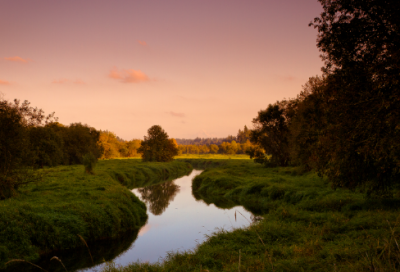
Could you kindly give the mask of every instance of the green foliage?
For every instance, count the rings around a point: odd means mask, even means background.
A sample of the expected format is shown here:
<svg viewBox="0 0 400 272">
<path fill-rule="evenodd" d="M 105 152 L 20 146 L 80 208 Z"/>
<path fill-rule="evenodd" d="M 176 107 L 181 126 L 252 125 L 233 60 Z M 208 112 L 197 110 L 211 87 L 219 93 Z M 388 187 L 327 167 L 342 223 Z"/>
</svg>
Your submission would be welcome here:
<svg viewBox="0 0 400 272">
<path fill-rule="evenodd" d="M 64 156 L 62 148 L 64 143 L 63 138 L 50 127 L 46 126 L 44 127 L 33 127 L 28 130 L 29 135 L 29 139 L 30 145 L 34 155 L 33 154 L 34 165 L 41 168 L 45 166 L 56 166 L 62 164 L 64 160 Z"/>
<path fill-rule="evenodd" d="M 35 174 L 30 171 L 35 164 L 35 159 L 37 155 L 31 146 L 29 130 L 36 126 L 41 126 L 43 121 L 49 121 L 53 118 L 53 114 L 45 117 L 42 110 L 30 107 L 28 102 L 26 101 L 21 104 L 17 99 L 14 103 L 10 103 L 2 99 L 0 102 L 0 199 L 4 199 L 16 195 L 18 187 L 39 180 L 41 177 Z"/>
<path fill-rule="evenodd" d="M 148 136 L 145 136 L 138 151 L 138 152 L 142 154 L 142 161 L 159 162 L 165 162 L 172 161 L 174 156 L 178 155 L 178 149 L 176 145 L 172 139 L 168 139 L 168 135 L 159 125 L 155 125 L 148 129 Z"/>
<path fill-rule="evenodd" d="M 134 139 L 130 141 L 125 141 L 121 139 L 113 133 L 108 131 L 100 131 L 100 134 L 98 144 L 102 151 L 100 159 L 108 159 L 122 157 L 139 157 L 137 151 L 141 144 L 141 140 Z"/>
<path fill-rule="evenodd" d="M 94 174 L 94 169 L 97 163 L 97 159 L 92 153 L 88 153 L 84 155 L 82 159 L 85 170 L 86 173 L 90 174 Z"/>
<path fill-rule="evenodd" d="M 297 96 L 296 103 L 295 113 L 292 118 L 289 128 L 290 133 L 289 140 L 291 163 L 295 165 L 302 165 L 306 170 L 315 169 L 319 169 L 321 165 L 325 165 L 326 153 L 326 146 L 322 144 L 322 140 L 324 137 L 324 131 L 328 125 L 327 124 L 325 110 L 327 107 L 327 102 L 323 98 L 324 87 L 326 89 L 326 84 L 325 79 L 317 76 L 309 78 L 309 80 L 303 87 L 303 91 Z"/>
<path fill-rule="evenodd" d="M 98 145 L 98 141 L 101 133 L 94 128 L 80 123 L 74 123 L 66 127 L 55 127 L 59 134 L 63 137 L 64 147 L 63 145 L 64 155 L 64 164 L 82 164 L 83 155 L 88 153 L 92 153 L 96 158 L 100 158 L 102 151 L 101 146 Z"/>
<path fill-rule="evenodd" d="M 284 100 L 272 105 L 270 104 L 266 110 L 259 111 L 257 117 L 253 119 L 254 128 L 250 134 L 250 139 L 252 143 L 260 146 L 269 156 L 263 156 L 260 154 L 260 149 L 249 150 L 251 156 L 256 157 L 256 162 L 264 163 L 268 166 L 287 166 L 290 161 L 290 156 L 288 139 L 289 135 L 289 126 L 291 118 L 293 114 L 293 102 Z"/>
<path fill-rule="evenodd" d="M 400 39 L 398 13 L 400 9 L 399 2 L 394 0 L 381 1 L 373 0 L 369 1 L 353 0 L 321 1 L 324 11 L 311 25 L 318 29 L 318 46 L 323 53 L 323 58 L 326 63 L 324 70 L 326 74 L 325 85 L 322 95 L 324 102 L 324 116 L 327 125 L 318 140 L 324 148 L 324 152 L 322 162 L 319 166 L 320 173 L 328 176 L 336 187 L 345 187 L 353 189 L 360 186 L 367 186 L 371 194 L 381 195 L 393 186 L 397 185 L 400 178 L 400 144 L 398 140 L 400 136 L 400 93 L 399 82 L 400 78 L 399 57 L 399 43 Z"/>
</svg>

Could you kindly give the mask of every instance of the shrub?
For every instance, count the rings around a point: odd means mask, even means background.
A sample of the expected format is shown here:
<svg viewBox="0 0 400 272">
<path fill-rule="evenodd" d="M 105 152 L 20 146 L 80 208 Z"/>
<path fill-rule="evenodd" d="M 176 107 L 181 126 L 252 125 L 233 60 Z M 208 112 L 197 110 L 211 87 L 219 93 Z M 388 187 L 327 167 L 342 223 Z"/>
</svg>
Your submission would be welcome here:
<svg viewBox="0 0 400 272">
<path fill-rule="evenodd" d="M 85 168 L 85 172 L 89 174 L 94 174 L 94 171 L 93 171 L 97 162 L 97 158 L 91 153 L 86 153 L 82 158 L 83 163 Z"/>
</svg>

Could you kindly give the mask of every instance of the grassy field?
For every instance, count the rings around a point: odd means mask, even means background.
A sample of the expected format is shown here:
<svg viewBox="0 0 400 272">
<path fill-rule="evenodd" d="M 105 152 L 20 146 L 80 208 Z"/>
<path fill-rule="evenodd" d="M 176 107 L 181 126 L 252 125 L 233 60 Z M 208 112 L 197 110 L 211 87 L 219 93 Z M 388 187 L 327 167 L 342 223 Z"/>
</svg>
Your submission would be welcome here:
<svg viewBox="0 0 400 272">
<path fill-rule="evenodd" d="M 232 232 L 221 230 L 210 237 L 193 252 L 171 253 L 162 264 L 146 264 L 134 263 L 129 266 L 117 268 L 111 263 L 102 271 L 201 271 L 238 271 L 240 263 L 240 271 L 400 271 L 400 212 L 400 201 L 399 194 L 395 192 L 395 198 L 383 200 L 365 198 L 365 193 L 341 189 L 333 190 L 325 180 L 312 173 L 306 173 L 296 168 L 265 168 L 248 160 L 202 160 L 186 159 L 195 167 L 208 169 L 194 179 L 192 187 L 195 197 L 222 207 L 230 207 L 240 204 L 257 214 L 262 215 L 262 220 L 246 229 L 239 229 Z"/>
<path fill-rule="evenodd" d="M 81 247 L 85 245 L 78 235 L 88 242 L 115 237 L 129 230 L 137 230 L 144 224 L 147 218 L 145 205 L 127 189 L 155 183 L 187 174 L 192 168 L 190 164 L 177 161 L 170 163 L 143 163 L 138 159 L 127 160 L 111 160 L 99 161 L 95 170 L 95 175 L 85 174 L 83 165 L 69 166 L 62 166 L 40 170 L 44 172 L 45 176 L 42 182 L 21 188 L 17 197 L 0 201 L 0 267 L 4 267 L 4 263 L 12 259 L 23 259 L 29 261 L 35 260 L 41 255 L 55 250 Z"/>
<path fill-rule="evenodd" d="M 175 156 L 174 158 L 179 160 L 180 159 L 212 159 L 222 160 L 231 159 L 238 159 L 242 160 L 246 159 L 250 159 L 250 156 L 245 154 L 236 154 L 232 155 L 218 154 L 181 154 L 183 155 Z"/>
</svg>

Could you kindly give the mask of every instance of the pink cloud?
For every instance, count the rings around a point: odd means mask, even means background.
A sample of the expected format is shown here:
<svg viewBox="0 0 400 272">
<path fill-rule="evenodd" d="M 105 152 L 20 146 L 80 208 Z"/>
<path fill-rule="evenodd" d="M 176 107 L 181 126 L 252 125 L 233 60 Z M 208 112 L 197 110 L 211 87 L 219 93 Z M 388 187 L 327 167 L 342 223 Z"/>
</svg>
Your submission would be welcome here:
<svg viewBox="0 0 400 272">
<path fill-rule="evenodd" d="M 116 68 L 114 68 L 110 71 L 109 76 L 110 78 L 120 80 L 124 83 L 138 83 L 143 82 L 150 81 L 149 77 L 141 71 L 140 70 L 128 69 L 119 70 Z"/>
<path fill-rule="evenodd" d="M 145 226 L 141 228 L 138 234 L 138 236 L 142 236 L 143 235 L 149 231 L 151 227 L 149 224 L 146 224 Z"/>
<path fill-rule="evenodd" d="M 144 41 L 138 40 L 138 43 L 143 46 L 147 46 L 147 43 Z"/>
<path fill-rule="evenodd" d="M 283 81 L 292 82 L 297 80 L 297 78 L 293 76 L 289 75 L 287 76 L 278 76 L 279 79 Z"/>
<path fill-rule="evenodd" d="M 4 59 L 8 61 L 17 62 L 26 63 L 32 60 L 28 59 L 24 59 L 18 56 L 13 56 L 15 57 L 5 57 Z"/>
<path fill-rule="evenodd" d="M 0 85 L 10 85 L 11 83 L 7 81 L 1 80 L 0 81 Z"/>
<path fill-rule="evenodd" d="M 166 113 L 168 114 L 175 117 L 185 117 L 185 114 L 183 113 L 178 113 L 171 111 Z"/>
</svg>

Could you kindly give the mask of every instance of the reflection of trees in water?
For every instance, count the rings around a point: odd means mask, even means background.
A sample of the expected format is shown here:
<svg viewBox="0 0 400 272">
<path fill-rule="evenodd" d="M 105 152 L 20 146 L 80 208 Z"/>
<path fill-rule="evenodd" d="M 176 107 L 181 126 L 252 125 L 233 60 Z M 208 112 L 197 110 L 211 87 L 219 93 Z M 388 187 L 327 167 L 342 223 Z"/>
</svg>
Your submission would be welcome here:
<svg viewBox="0 0 400 272">
<path fill-rule="evenodd" d="M 64 264 L 68 271 L 73 271 L 86 268 L 93 267 L 93 263 L 87 249 L 82 243 L 81 247 L 65 250 L 52 252 L 42 256 L 39 261 L 33 262 L 47 271 L 58 272 L 65 272 L 65 270 L 59 262 L 55 260 L 49 261 L 53 256 L 57 256 Z M 133 230 L 120 235 L 119 237 L 112 239 L 107 239 L 94 242 L 88 244 L 93 260 L 94 264 L 97 265 L 104 262 L 104 260 L 108 261 L 112 260 L 130 248 L 132 244 L 136 239 L 138 235 L 138 230 Z M 19 271 L 34 272 L 43 271 L 27 263 L 16 262 L 14 265 L 10 265 L 4 270 L 0 270 L 2 272 L 10 272 Z"/>
<path fill-rule="evenodd" d="M 138 191 L 141 195 L 141 199 L 146 203 L 150 211 L 155 215 L 160 215 L 162 214 L 179 191 L 179 186 L 172 181 L 167 181 L 167 182 L 160 184 L 150 186 L 138 189 Z"/>
</svg>

